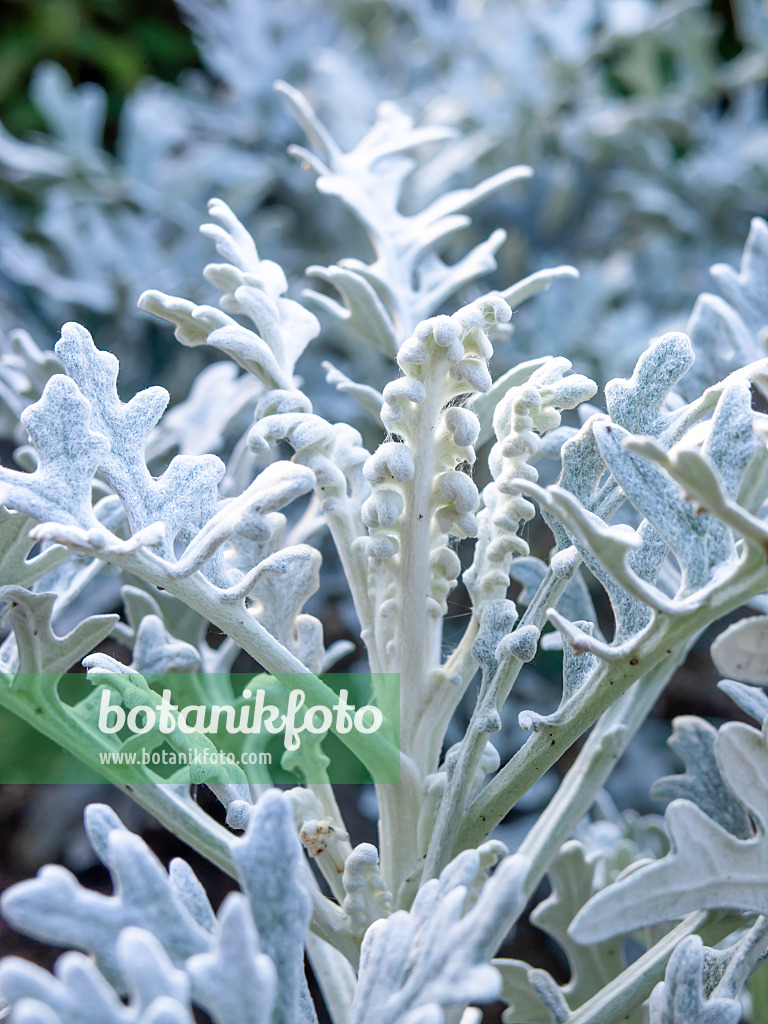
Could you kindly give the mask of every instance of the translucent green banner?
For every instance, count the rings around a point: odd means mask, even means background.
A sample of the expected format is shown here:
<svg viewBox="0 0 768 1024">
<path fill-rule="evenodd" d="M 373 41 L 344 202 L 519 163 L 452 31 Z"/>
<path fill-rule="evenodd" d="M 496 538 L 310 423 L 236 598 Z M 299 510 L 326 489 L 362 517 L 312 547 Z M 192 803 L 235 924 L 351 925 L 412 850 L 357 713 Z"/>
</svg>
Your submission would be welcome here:
<svg viewBox="0 0 768 1024">
<path fill-rule="evenodd" d="M 399 783 L 399 674 L 298 674 L 278 675 L 178 673 L 143 676 L 133 672 L 90 671 L 88 675 L 29 673 L 3 678 L 0 688 L 0 783 L 76 783 L 103 780 L 124 785 L 168 783 Z"/>
</svg>

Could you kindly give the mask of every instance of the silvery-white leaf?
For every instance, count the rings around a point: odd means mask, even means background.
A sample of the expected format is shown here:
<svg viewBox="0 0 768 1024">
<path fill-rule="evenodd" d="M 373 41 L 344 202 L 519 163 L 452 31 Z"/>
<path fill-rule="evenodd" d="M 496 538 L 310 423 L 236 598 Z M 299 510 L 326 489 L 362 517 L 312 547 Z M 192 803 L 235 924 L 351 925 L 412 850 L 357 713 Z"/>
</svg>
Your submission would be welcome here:
<svg viewBox="0 0 768 1024">
<path fill-rule="evenodd" d="M 708 999 L 704 990 L 702 975 L 704 968 L 704 950 L 702 940 L 697 936 L 688 936 L 678 944 L 668 964 L 664 982 L 660 982 L 652 992 L 650 1003 L 650 1024 L 737 1024 L 742 1018 L 742 1008 L 739 1000 L 713 997 Z"/>
<path fill-rule="evenodd" d="M 315 483 L 315 476 L 309 468 L 286 461 L 273 462 L 263 470 L 242 494 L 225 502 L 222 508 L 212 516 L 190 542 L 172 571 L 178 576 L 189 575 L 205 564 L 228 538 L 237 533 L 258 541 L 269 540 L 271 533 L 271 525 L 268 516 L 311 490 Z"/>
<path fill-rule="evenodd" d="M 343 305 L 313 291 L 308 295 L 353 332 L 392 356 L 420 321 L 432 315 L 456 290 L 496 267 L 494 255 L 507 235 L 499 230 L 451 266 L 438 255 L 446 240 L 471 221 L 463 212 L 510 183 L 528 177 L 532 169 L 523 166 L 507 168 L 473 187 L 446 193 L 415 214 L 405 215 L 399 207 L 404 183 L 417 164 L 412 153 L 425 144 L 448 140 L 453 133 L 441 127 L 414 127 L 412 120 L 392 103 L 380 105 L 377 123 L 351 151 L 342 152 L 302 95 L 282 81 L 276 86 L 285 97 L 316 152 L 294 145 L 289 151 L 316 172 L 318 191 L 340 197 L 367 231 L 377 257 L 371 265 L 347 258 L 334 267 L 310 266 L 309 273 L 335 286 L 345 301 Z"/>
<path fill-rule="evenodd" d="M 334 385 L 339 392 L 351 395 L 366 412 L 373 418 L 376 423 L 381 424 L 381 408 L 384 400 L 380 392 L 371 386 L 357 383 L 348 377 L 328 361 L 324 361 L 322 365 L 326 373 L 326 379 L 328 383 Z"/>
<path fill-rule="evenodd" d="M 595 426 L 595 436 L 612 473 L 636 508 L 646 517 L 679 560 L 683 574 L 683 591 L 691 592 L 705 585 L 710 579 L 718 566 L 733 557 L 734 542 L 729 530 L 719 521 L 708 515 L 697 515 L 691 503 L 685 500 L 679 486 L 652 462 L 627 450 L 623 442 L 629 436 L 621 427 L 608 423 Z"/>
<path fill-rule="evenodd" d="M 570 969 L 570 980 L 560 990 L 550 978 L 547 983 L 531 974 L 531 968 L 519 961 L 495 960 L 493 964 L 500 969 L 512 1006 L 505 1016 L 511 1021 L 522 1020 L 525 1013 L 533 1012 L 536 1018 L 531 1024 L 548 1024 L 552 1021 L 566 1020 L 569 1014 L 568 1007 L 576 1009 L 598 992 L 622 971 L 626 965 L 623 937 L 592 944 L 588 947 L 580 946 L 569 936 L 568 929 L 572 920 L 594 892 L 597 855 L 588 856 L 582 843 L 571 841 L 564 845 L 548 871 L 552 889 L 550 896 L 536 907 L 531 916 L 531 921 L 553 938 L 566 953 Z M 565 1005 L 565 1015 L 558 1009 Z"/>
<path fill-rule="evenodd" d="M 596 895 L 577 916 L 570 932 L 578 942 L 593 943 L 618 933 L 681 917 L 694 910 L 720 908 L 756 913 L 768 913 L 768 844 L 765 837 L 768 826 L 768 748 L 761 732 L 741 723 L 729 722 L 720 728 L 715 744 L 715 754 L 723 781 L 740 799 L 756 823 L 755 834 L 746 839 L 739 839 L 709 817 L 695 804 L 683 799 L 674 800 L 667 808 L 665 822 L 672 848 L 670 853 L 661 860 L 639 868 Z"/>
<path fill-rule="evenodd" d="M 231 841 L 231 852 L 244 890 L 250 901 L 253 916 L 263 949 L 277 968 L 276 1024 L 291 1024 L 304 1019 L 300 1012 L 302 993 L 306 986 L 304 971 L 304 942 L 311 914 L 311 902 L 303 887 L 299 863 L 302 853 L 294 825 L 291 807 L 286 797 L 277 790 L 271 790 L 263 795 L 252 814 L 244 838 Z"/>
<path fill-rule="evenodd" d="M 361 937 L 372 922 L 388 915 L 391 909 L 392 897 L 380 873 L 378 851 L 370 844 L 359 844 L 345 859 L 342 883 L 346 894 L 343 904 L 344 911 L 350 921 L 350 927 L 354 935 Z"/>
<path fill-rule="evenodd" d="M 508 1006 L 502 1016 L 502 1021 L 514 1024 L 523 1020 L 530 1024 L 558 1024 L 557 1018 L 534 986 L 532 976 L 535 970 L 522 960 L 497 959 L 492 962 L 502 976 L 502 990 L 500 998 Z M 556 982 L 550 976 L 551 988 L 557 989 Z M 536 972 L 541 982 L 541 975 L 547 973 L 540 969 Z"/>
<path fill-rule="evenodd" d="M 90 651 L 110 634 L 119 616 L 113 614 L 93 616 L 82 621 L 68 634 L 60 636 L 53 630 L 52 621 L 57 595 L 52 593 L 34 594 L 20 587 L 8 586 L 0 588 L 0 602 L 5 605 L 5 619 L 13 629 L 15 640 L 15 651 L 3 648 L 2 670 L 6 672 L 61 674 L 70 670 Z"/>
<path fill-rule="evenodd" d="M 184 455 L 199 455 L 211 452 L 219 453 L 236 429 L 246 425 L 254 406 L 263 393 L 263 385 L 246 374 L 239 373 L 236 365 L 227 361 L 219 361 L 205 368 L 196 378 L 186 399 L 172 406 L 165 414 L 162 423 L 151 435 L 148 444 L 148 461 L 174 448 Z M 213 393 L 217 401 L 210 401 Z"/>
<path fill-rule="evenodd" d="M 685 773 L 659 779 L 653 786 L 652 793 L 655 798 L 670 800 L 681 798 L 694 802 L 710 817 L 739 838 L 747 838 L 751 833 L 749 818 L 740 801 L 734 798 L 722 779 L 715 755 L 715 745 L 717 730 L 705 720 L 694 716 L 678 716 L 673 723 L 673 731 L 668 741 L 669 745 L 685 764 Z"/>
<path fill-rule="evenodd" d="M 335 267 L 309 266 L 306 273 L 335 287 L 344 299 L 344 305 L 313 289 L 306 289 L 303 294 L 305 298 L 346 325 L 360 337 L 391 357 L 397 350 L 396 328 L 389 313 L 374 287 L 361 274 L 340 266 Z"/>
<path fill-rule="evenodd" d="M 725 493 L 735 499 L 738 495 L 740 485 L 746 469 L 756 452 L 760 447 L 760 441 L 755 430 L 756 417 L 752 405 L 752 393 L 748 380 L 738 380 L 724 387 L 720 396 L 711 423 L 708 437 L 702 447 L 702 455 L 709 459 L 717 471 Z"/>
<path fill-rule="evenodd" d="M 319 334 L 319 324 L 315 316 L 296 301 L 284 297 L 288 287 L 283 270 L 275 262 L 260 259 L 252 238 L 223 200 L 211 199 L 207 208 L 216 223 L 203 225 L 200 232 L 214 240 L 219 253 L 229 262 L 225 265 L 209 265 L 204 272 L 208 280 L 222 287 L 225 293 L 221 301 L 222 308 L 231 313 L 238 313 L 248 317 L 270 349 L 286 378 L 290 380 L 296 363 L 309 342 Z"/>
<path fill-rule="evenodd" d="M 690 341 L 685 335 L 671 333 L 665 335 L 649 346 L 639 359 L 630 380 L 613 380 L 608 383 L 605 390 L 607 410 L 612 421 L 629 432 L 657 436 L 671 425 L 677 418 L 674 413 L 665 408 L 670 391 L 687 372 L 693 363 L 694 357 Z"/>
<path fill-rule="evenodd" d="M 501 937 L 500 922 L 508 920 L 522 909 L 520 885 L 527 866 L 523 858 L 509 857 L 501 861 L 495 872 L 481 887 L 475 902 L 468 897 L 484 874 L 477 851 L 466 851 L 444 868 L 439 879 L 432 879 L 421 888 L 410 912 L 397 911 L 387 918 L 376 922 L 369 928 L 363 942 L 358 983 L 351 1013 L 351 1024 L 364 1024 L 374 1015 L 384 1024 L 403 1024 L 407 1014 L 424 1005 L 435 1004 L 446 1009 L 487 1002 L 499 996 L 501 986 L 498 972 L 487 963 Z"/>
<path fill-rule="evenodd" d="M 73 952 L 66 953 L 56 962 L 53 975 L 30 963 L 9 957 L 0 966 L 0 983 L 14 1006 L 14 1019 L 41 1020 L 55 1019 L 63 1024 L 192 1024 L 193 1019 L 189 1002 L 189 981 L 185 973 L 174 966 L 155 937 L 141 928 L 129 927 L 122 932 L 118 941 L 117 950 L 128 990 L 128 1006 L 124 1005 L 89 957 Z M 46 1016 L 49 1009 L 53 1017 Z"/>
<path fill-rule="evenodd" d="M 191 645 L 176 639 L 166 629 L 161 618 L 156 615 L 146 615 L 141 621 L 136 633 L 131 666 L 142 675 L 151 675 L 169 672 L 185 672 L 194 671 L 200 664 L 200 653 Z"/>
<path fill-rule="evenodd" d="M 96 348 L 89 333 L 77 324 L 66 324 L 55 350 L 92 409 L 94 423 L 109 442 L 108 452 L 103 453 L 99 463 L 101 470 L 122 501 L 134 532 L 159 522 L 164 523 L 166 552 L 170 555 L 172 543 L 182 529 L 200 525 L 214 514 L 217 498 L 216 487 L 224 472 L 224 464 L 215 456 L 176 456 L 156 481 L 146 468 L 145 449 L 149 435 L 165 409 L 169 395 L 164 389 L 155 387 L 138 393 L 127 403 L 121 402 L 116 389 L 118 366 L 115 357 Z"/>
<path fill-rule="evenodd" d="M 718 264 L 712 267 L 711 271 L 726 299 L 740 315 L 750 330 L 756 335 L 768 325 L 768 286 L 765 282 L 768 278 L 768 226 L 762 218 L 754 217 L 751 222 L 750 232 L 743 252 L 739 273 L 726 264 Z"/>
<path fill-rule="evenodd" d="M 148 615 L 154 615 L 162 619 L 162 612 L 160 606 L 154 596 L 147 591 L 132 585 L 124 585 L 120 591 L 126 622 L 116 624 L 113 635 L 127 647 L 132 647 L 138 630 L 143 618 Z"/>
<path fill-rule="evenodd" d="M 48 380 L 52 375 L 62 372 L 63 367 L 53 352 L 41 350 L 28 332 L 20 329 L 11 331 L 6 336 L 0 332 L 0 422 L 3 435 L 21 442 L 26 439 L 25 433 L 18 421 L 21 413 L 27 405 L 39 399 Z"/>
<path fill-rule="evenodd" d="M 67 953 L 57 961 L 55 976 L 27 961 L 10 957 L 0 964 L 0 984 L 7 998 L 13 1003 L 22 1003 L 18 1009 L 26 1011 L 28 1000 L 49 1008 L 55 1020 L 65 1024 L 81 1021 L 85 1024 L 117 1024 L 125 1019 L 123 1005 L 115 992 L 88 958 L 78 953 Z M 51 1019 L 43 1012 L 42 1020 Z"/>
<path fill-rule="evenodd" d="M 192 981 L 192 991 L 195 1002 L 205 1008 L 217 1024 L 271 1024 L 276 999 L 277 975 L 274 965 L 268 956 L 261 952 L 258 937 L 246 898 L 240 894 L 229 894 L 218 915 L 218 928 L 215 947 L 209 952 L 195 955 L 187 961 L 186 969 Z"/>
<path fill-rule="evenodd" d="M 751 685 L 747 685 L 731 680 L 723 680 L 718 683 L 718 688 L 724 692 L 743 710 L 762 726 L 768 716 L 768 696 L 762 691 Z"/>
<path fill-rule="evenodd" d="M 717 669 L 725 677 L 745 683 L 757 685 L 768 685 L 768 616 L 753 616 L 734 623 L 718 636 L 711 647 L 711 655 Z"/>
<path fill-rule="evenodd" d="M 91 499 L 91 483 L 94 473 L 109 452 L 109 443 L 105 436 L 92 428 L 92 409 L 71 378 L 55 374 L 48 382 L 39 401 L 25 409 L 21 419 L 39 456 L 39 466 L 33 473 L 24 473 L 4 468 L 0 469 L 0 501 L 7 507 L 21 512 L 41 522 L 49 521 L 86 527 L 94 524 Z"/>
<path fill-rule="evenodd" d="M 6 890 L 0 903 L 3 914 L 19 930 L 52 944 L 70 946 L 93 953 L 106 977 L 122 986 L 126 981 L 120 960 L 118 942 L 123 929 L 132 926 L 145 929 L 157 938 L 177 967 L 190 956 L 208 950 L 212 942 L 210 933 L 202 928 L 179 898 L 163 866 L 140 838 L 121 827 L 115 827 L 99 842 L 116 889 L 112 896 L 100 895 L 80 886 L 73 875 L 63 867 L 47 866 L 35 879 L 17 884 Z"/>
</svg>

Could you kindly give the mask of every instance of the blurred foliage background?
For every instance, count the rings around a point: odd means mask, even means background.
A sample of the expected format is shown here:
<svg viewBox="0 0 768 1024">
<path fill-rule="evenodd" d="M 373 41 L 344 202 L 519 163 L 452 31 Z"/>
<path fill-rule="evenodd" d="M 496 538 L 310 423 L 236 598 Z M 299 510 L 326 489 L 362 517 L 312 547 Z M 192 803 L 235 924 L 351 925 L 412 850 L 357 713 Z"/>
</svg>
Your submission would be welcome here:
<svg viewBox="0 0 768 1024">
<path fill-rule="evenodd" d="M 33 70 L 41 60 L 53 60 L 63 65 L 75 84 L 92 80 L 105 87 L 109 99 L 106 136 L 107 144 L 113 142 L 122 101 L 146 75 L 173 82 L 184 69 L 202 67 L 192 35 L 173 0 L 153 0 L 152 6 L 133 0 L 4 0 L 0 5 L 0 121 L 16 136 L 44 127 L 40 114 L 28 98 L 28 88 Z M 710 0 L 709 6 L 721 29 L 717 48 L 725 61 L 740 54 L 744 44 L 737 36 L 731 0 Z M 277 0 L 253 0 L 253 4 L 281 2 Z M 622 91 L 622 83 L 617 79 L 617 88 Z"/>
<path fill-rule="evenodd" d="M 117 353 L 135 385 L 174 379 L 174 400 L 182 398 L 202 360 L 199 351 L 182 360 L 163 332 L 135 311 L 138 295 L 148 286 L 208 302 L 199 274 L 210 252 L 196 233 L 211 194 L 224 198 L 294 285 L 308 267 L 367 252 L 347 214 L 315 196 L 312 180 L 286 157 L 286 147 L 302 135 L 271 83 L 279 77 L 300 88 L 342 146 L 353 146 L 372 125 L 379 101 L 396 100 L 419 124 L 453 126 L 462 137 L 450 153 L 419 152 L 420 168 L 408 184 L 401 209 L 422 203 L 449 186 L 466 186 L 513 163 L 526 162 L 536 169 L 531 187 L 492 197 L 475 212 L 475 238 L 502 226 L 508 234 L 497 272 L 483 287 L 500 287 L 548 264 L 572 263 L 583 277 L 567 325 L 554 295 L 520 317 L 518 352 L 532 357 L 556 328 L 559 348 L 602 382 L 630 368 L 654 331 L 682 327 L 713 261 L 737 258 L 753 215 L 765 214 L 765 81 L 768 74 L 768 23 L 760 0 L 160 0 L 150 6 L 130 0 L 7 0 L 0 4 L 0 331 L 22 327 L 47 348 L 64 320 L 77 319 Z M 374 380 L 381 365 L 346 345 L 326 323 L 323 339 L 353 374 Z"/>
<path fill-rule="evenodd" d="M 190 32 L 183 23 L 173 0 L 153 0 L 152 5 L 128 0 L 4 0 L 0 7 L 0 120 L 16 135 L 44 127 L 39 113 L 29 100 L 27 93 L 32 70 L 42 60 L 55 60 L 65 68 L 74 82 L 94 81 L 105 87 L 109 99 L 107 141 L 113 141 L 118 114 L 124 97 L 131 92 L 141 78 L 149 75 L 172 82 L 184 68 L 200 66 Z"/>
</svg>

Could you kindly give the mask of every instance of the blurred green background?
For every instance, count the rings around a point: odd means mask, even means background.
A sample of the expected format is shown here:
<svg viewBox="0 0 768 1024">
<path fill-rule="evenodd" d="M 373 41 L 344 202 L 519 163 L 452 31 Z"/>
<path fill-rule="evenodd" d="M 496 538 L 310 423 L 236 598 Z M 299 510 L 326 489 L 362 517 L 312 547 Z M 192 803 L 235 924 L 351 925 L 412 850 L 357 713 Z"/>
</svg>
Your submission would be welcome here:
<svg viewBox="0 0 768 1024">
<path fill-rule="evenodd" d="M 173 81 L 184 68 L 200 66 L 190 32 L 183 23 L 173 0 L 153 0 L 152 4 L 122 0 L 3 0 L 0 4 L 0 119 L 11 132 L 18 135 L 43 126 L 27 95 L 30 75 L 40 60 L 55 60 L 64 66 L 75 83 L 94 80 L 106 88 L 109 99 L 107 143 L 114 138 L 116 121 L 122 101 L 141 78 L 148 76 Z"/>
</svg>

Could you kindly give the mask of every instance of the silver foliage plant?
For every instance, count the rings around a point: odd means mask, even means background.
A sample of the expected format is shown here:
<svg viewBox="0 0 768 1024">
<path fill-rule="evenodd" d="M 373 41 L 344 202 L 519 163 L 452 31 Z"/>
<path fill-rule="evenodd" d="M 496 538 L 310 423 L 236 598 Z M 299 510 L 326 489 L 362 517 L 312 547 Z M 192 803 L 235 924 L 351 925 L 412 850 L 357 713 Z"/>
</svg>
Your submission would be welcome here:
<svg viewBox="0 0 768 1024">
<path fill-rule="evenodd" d="M 164 783 L 144 765 L 124 788 L 168 828 L 240 883 L 216 913 L 184 860 L 165 867 L 107 806 L 92 805 L 85 815 L 89 841 L 114 881 L 113 895 L 91 893 L 63 867 L 49 867 L 3 894 L 2 913 L 19 931 L 68 949 L 51 973 L 14 957 L 0 964 L 0 987 L 15 1024 L 190 1024 L 199 1011 L 218 1024 L 292 1024 L 317 1020 L 303 968 L 307 957 L 333 1024 L 472 1024 L 489 1001 L 504 1000 L 506 1021 L 530 1024 L 720 1024 L 739 1021 L 745 984 L 768 948 L 768 700 L 758 685 L 767 683 L 768 422 L 752 399 L 768 393 L 768 225 L 756 218 L 739 269 L 713 268 L 722 296 L 701 296 L 688 329 L 653 339 L 629 378 L 599 388 L 561 356 L 542 356 L 491 378 L 492 340 L 524 300 L 571 269 L 557 267 L 441 315 L 444 302 L 491 267 L 499 234 L 453 265 L 440 258 L 440 242 L 462 224 L 466 206 L 530 173 L 517 167 L 470 191 L 451 192 L 407 217 L 398 206 L 400 183 L 413 168 L 409 153 L 426 138 L 392 110 L 351 153 L 335 143 L 299 95 L 285 87 L 314 147 L 299 153 L 370 231 L 376 259 L 311 268 L 326 289 L 308 297 L 391 360 L 382 392 L 328 367 L 329 382 L 369 412 L 376 443 L 367 448 L 358 429 L 320 414 L 295 373 L 321 325 L 223 201 L 213 199 L 204 233 L 219 253 L 204 275 L 222 295 L 215 307 L 149 290 L 140 306 L 171 324 L 181 345 L 210 347 L 234 361 L 208 369 L 200 393 L 162 418 L 170 396 L 154 386 L 124 402 L 116 392 L 118 361 L 77 324 L 65 324 L 54 353 L 43 353 L 24 335 L 4 364 L 2 382 L 30 443 L 17 450 L 18 469 L 0 468 L 2 599 L 10 632 L 0 648 L 0 702 L 91 765 L 122 742 L 97 730 L 98 704 L 105 686 L 128 708 L 161 700 L 145 676 L 166 671 L 225 673 L 243 650 L 268 673 L 302 673 L 310 700 L 327 696 L 320 674 L 350 649 L 344 642 L 326 647 L 322 623 L 304 607 L 321 585 L 321 539 L 327 530 L 344 571 L 369 669 L 401 676 L 399 709 L 383 684 L 373 695 L 386 718 L 400 713 L 400 785 L 378 785 L 379 846 L 353 842 L 330 784 L 318 782 L 285 790 L 202 774 L 226 810 L 225 825 L 201 809 L 188 785 Z M 670 802 L 665 821 L 620 815 L 608 840 L 587 817 L 617 761 L 702 632 L 740 608 L 758 610 L 723 632 L 713 650 L 726 690 L 757 724 L 680 718 L 671 741 L 686 771 L 656 784 Z M 518 716 L 529 737 L 504 764 L 493 741 L 509 721 L 509 693 L 541 647 L 563 649 L 562 697 L 556 710 L 532 707 Z M 568 955 L 569 982 L 497 953 L 546 876 L 552 891 L 530 916 Z M 497 825 L 591 727 L 555 793 L 514 852 L 492 835 Z M 88 607 L 98 582 L 121 580 L 125 622 Z M 449 600 L 462 585 L 470 600 L 461 638 L 449 647 L 443 635 Z M 532 557 L 524 530 L 538 507 L 555 542 L 547 560 Z M 73 705 L 58 690 L 60 675 L 82 660 L 94 689 Z M 444 737 L 464 694 L 477 696 L 463 738 L 448 747 Z M 541 486 L 537 464 L 544 454 L 561 459 L 557 484 Z M 606 591 L 612 622 L 597 619 L 585 581 Z M 128 663 L 94 650 L 110 635 L 131 652 Z M 227 462 L 203 448 L 240 429 Z M 168 742 L 182 750 L 211 743 L 204 734 L 173 734 Z M 377 741 L 346 739 L 364 761 Z M 527 581 L 517 603 L 508 597 L 511 577 Z M 207 642 L 212 625 L 226 638 L 216 647 Z M 581 427 L 561 421 L 581 408 Z"/>
</svg>

